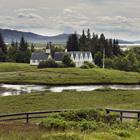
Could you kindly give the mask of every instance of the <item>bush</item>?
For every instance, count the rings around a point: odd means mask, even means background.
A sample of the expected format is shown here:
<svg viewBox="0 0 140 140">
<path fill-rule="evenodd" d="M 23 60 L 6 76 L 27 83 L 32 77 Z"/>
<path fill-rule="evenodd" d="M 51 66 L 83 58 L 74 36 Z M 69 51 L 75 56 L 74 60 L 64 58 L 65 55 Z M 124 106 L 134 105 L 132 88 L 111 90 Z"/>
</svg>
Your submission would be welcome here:
<svg viewBox="0 0 140 140">
<path fill-rule="evenodd" d="M 114 68 L 114 63 L 113 59 L 107 58 L 105 60 L 105 68 L 111 69 Z"/>
<path fill-rule="evenodd" d="M 87 65 L 85 64 L 80 67 L 80 68 L 84 69 L 88 69 L 91 68 Z"/>
<path fill-rule="evenodd" d="M 84 69 L 95 68 L 96 66 L 94 64 L 87 61 L 84 62 L 84 63 L 80 68 Z"/>
<path fill-rule="evenodd" d="M 44 128 L 48 130 L 63 130 L 64 131 L 68 126 L 67 127 L 67 122 L 61 119 L 53 118 L 49 118 L 45 119 L 45 120 L 41 122 L 39 126 L 42 128 Z"/>
<path fill-rule="evenodd" d="M 86 61 L 83 63 L 88 66 L 90 67 L 88 68 L 95 68 L 96 67 L 93 63 Z"/>
<path fill-rule="evenodd" d="M 96 130 L 98 126 L 97 127 L 97 123 L 93 121 L 88 121 L 84 120 L 82 121 L 78 124 L 78 128 L 79 127 L 81 131 L 92 130 Z"/>
<path fill-rule="evenodd" d="M 43 61 L 39 63 L 38 68 L 57 68 L 58 66 L 58 64 L 54 61 L 56 60 L 50 59 L 46 60 L 48 61 Z"/>
<path fill-rule="evenodd" d="M 117 122 L 117 118 L 119 118 L 119 115 L 117 114 L 111 113 L 106 115 L 105 114 L 104 121 L 106 123 L 111 123 L 109 124 L 113 123 L 116 123 Z"/>
<path fill-rule="evenodd" d="M 69 54 L 65 54 L 63 57 L 63 60 L 62 61 L 66 68 L 67 67 L 75 67 L 75 63 L 72 61 Z"/>
<path fill-rule="evenodd" d="M 118 115 L 112 114 L 110 114 L 106 115 L 104 111 L 100 110 L 79 110 L 77 111 L 72 111 L 64 112 L 52 115 L 50 115 L 47 119 L 43 120 L 40 124 L 40 127 L 45 128 L 48 130 L 63 130 L 63 131 L 68 129 L 72 130 L 74 129 L 78 129 L 82 131 L 91 130 L 95 130 L 99 127 L 106 126 L 107 124 L 111 124 L 115 123 L 116 120 L 117 122 Z M 106 125 L 100 125 L 104 123 Z"/>
<path fill-rule="evenodd" d="M 63 120 L 72 121 L 80 121 L 84 120 L 91 121 L 95 120 L 96 121 L 100 121 L 100 120 L 102 116 L 102 114 L 105 114 L 101 112 L 103 111 L 95 110 L 78 110 L 76 111 L 71 111 L 63 113 L 60 113 L 61 118 L 65 119 Z"/>
</svg>

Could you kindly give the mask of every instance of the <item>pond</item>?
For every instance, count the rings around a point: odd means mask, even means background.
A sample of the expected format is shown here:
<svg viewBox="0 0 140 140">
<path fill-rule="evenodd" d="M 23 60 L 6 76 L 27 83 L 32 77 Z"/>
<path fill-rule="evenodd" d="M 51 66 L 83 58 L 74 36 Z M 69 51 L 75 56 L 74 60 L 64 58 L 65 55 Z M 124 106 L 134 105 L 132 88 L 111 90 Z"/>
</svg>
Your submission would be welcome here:
<svg viewBox="0 0 140 140">
<path fill-rule="evenodd" d="M 0 96 L 6 96 L 15 95 L 28 94 L 32 92 L 48 91 L 61 93 L 63 91 L 73 91 L 71 90 L 80 91 L 95 91 L 93 90 L 108 88 L 116 90 L 140 90 L 140 85 L 85 85 L 69 86 L 54 86 L 38 85 L 21 85 L 5 84 L 0 84 Z"/>
</svg>

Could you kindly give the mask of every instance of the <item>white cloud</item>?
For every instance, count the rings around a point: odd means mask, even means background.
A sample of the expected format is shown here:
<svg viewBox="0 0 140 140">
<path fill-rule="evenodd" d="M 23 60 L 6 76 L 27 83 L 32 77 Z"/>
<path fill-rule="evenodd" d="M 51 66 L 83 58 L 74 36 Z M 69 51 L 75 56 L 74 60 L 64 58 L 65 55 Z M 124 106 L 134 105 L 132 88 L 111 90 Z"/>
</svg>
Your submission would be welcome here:
<svg viewBox="0 0 140 140">
<path fill-rule="evenodd" d="M 60 1 L 52 0 L 26 0 L 22 1 L 18 0 L 0 0 L 1 2 L 0 9 L 1 7 L 0 16 L 0 26 L 5 27 L 17 29 L 42 33 L 47 35 L 52 34 L 66 32 L 72 32 L 74 31 L 81 32 L 84 27 L 85 29 L 89 28 L 93 31 L 99 32 L 104 32 L 104 33 L 113 37 L 116 37 L 129 39 L 133 38 L 138 39 L 140 38 L 140 17 L 139 13 L 140 5 L 140 0 L 116 0 L 118 1 L 112 0 L 58 0 Z"/>
<path fill-rule="evenodd" d="M 42 20 L 43 18 L 41 16 L 33 13 L 27 13 L 29 14 L 25 13 L 20 13 L 16 16 L 19 18 L 32 19 L 34 19 L 39 20 L 37 19 Z"/>
<path fill-rule="evenodd" d="M 37 10 L 33 8 L 19 8 L 21 9 L 17 9 L 14 11 L 18 13 L 21 12 L 33 12 Z"/>
</svg>

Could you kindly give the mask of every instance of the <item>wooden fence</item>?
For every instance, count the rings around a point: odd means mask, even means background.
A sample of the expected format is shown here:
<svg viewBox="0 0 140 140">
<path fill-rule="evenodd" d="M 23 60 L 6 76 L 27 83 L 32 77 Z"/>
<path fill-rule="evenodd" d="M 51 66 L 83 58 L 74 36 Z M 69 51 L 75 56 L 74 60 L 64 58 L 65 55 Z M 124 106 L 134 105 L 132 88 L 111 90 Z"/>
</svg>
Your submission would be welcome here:
<svg viewBox="0 0 140 140">
<path fill-rule="evenodd" d="M 49 111 L 36 112 L 32 112 L 20 113 L 14 114 L 0 115 L 0 122 L 15 121 L 21 120 L 25 120 L 26 123 L 29 123 L 29 120 L 33 119 L 46 118 L 48 117 L 48 114 L 50 114 L 64 112 L 69 111 L 67 110 L 51 110 Z"/>
<path fill-rule="evenodd" d="M 135 120 L 140 121 L 140 110 L 128 110 L 114 109 L 108 109 L 110 108 L 106 109 L 106 113 L 109 114 L 111 112 L 115 112 L 120 114 L 120 119 L 121 123 L 123 121 L 123 117 L 125 119 L 137 119 Z M 137 116 L 134 116 L 135 115 Z"/>
<path fill-rule="evenodd" d="M 26 124 L 27 122 L 28 124 L 31 119 L 47 118 L 49 114 L 64 112 L 70 111 L 72 110 L 52 110 L 48 111 L 44 111 L 36 112 L 32 112 L 18 113 L 14 114 L 0 115 L 0 122 L 15 121 L 24 120 Z M 120 120 L 122 123 L 123 119 L 123 118 L 128 119 L 135 119 L 139 121 L 140 121 L 140 110 L 127 110 L 115 109 L 111 109 L 107 108 L 106 111 L 107 115 L 108 114 L 111 112 L 119 113 L 120 115 Z M 138 116 L 133 116 L 133 114 L 135 114 Z"/>
</svg>

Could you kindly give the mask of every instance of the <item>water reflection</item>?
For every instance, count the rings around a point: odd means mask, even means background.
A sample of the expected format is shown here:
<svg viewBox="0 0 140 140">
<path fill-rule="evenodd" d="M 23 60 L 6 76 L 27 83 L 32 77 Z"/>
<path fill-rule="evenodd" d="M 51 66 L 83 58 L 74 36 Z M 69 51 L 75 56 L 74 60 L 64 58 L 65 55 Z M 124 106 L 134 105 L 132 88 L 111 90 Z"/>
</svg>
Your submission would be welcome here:
<svg viewBox="0 0 140 140">
<path fill-rule="evenodd" d="M 91 91 L 95 90 L 100 89 L 108 88 L 116 90 L 140 90 L 140 85 L 87 85 L 71 86 L 54 86 L 32 85 L 19 85 L 5 84 L 1 84 L 0 87 L 0 95 L 3 96 L 18 95 L 23 94 L 27 94 L 33 92 L 46 91 L 57 92 L 61 93 L 63 91 L 75 90 L 76 91 Z"/>
</svg>

